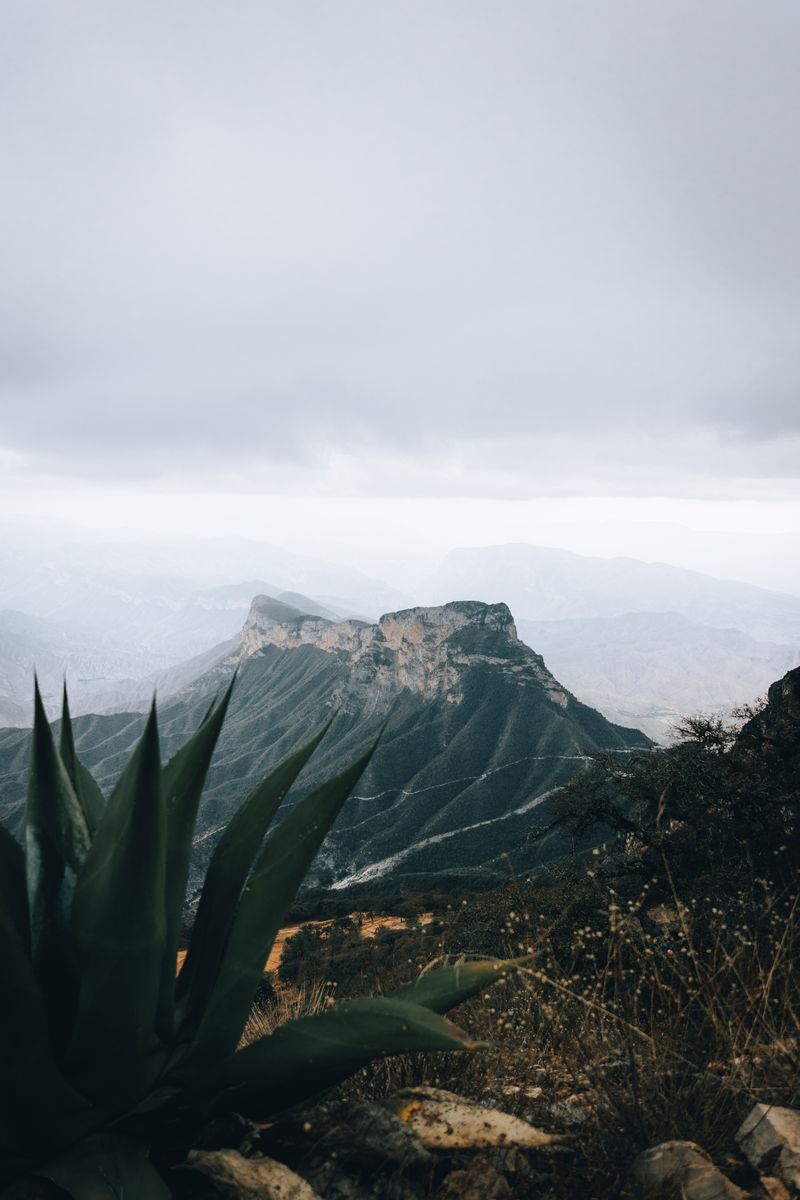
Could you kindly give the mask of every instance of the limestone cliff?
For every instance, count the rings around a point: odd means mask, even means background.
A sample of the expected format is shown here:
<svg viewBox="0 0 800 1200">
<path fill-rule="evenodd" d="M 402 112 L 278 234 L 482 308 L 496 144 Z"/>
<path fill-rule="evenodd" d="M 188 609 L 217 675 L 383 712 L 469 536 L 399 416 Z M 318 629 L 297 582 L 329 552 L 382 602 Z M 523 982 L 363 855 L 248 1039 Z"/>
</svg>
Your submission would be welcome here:
<svg viewBox="0 0 800 1200">
<path fill-rule="evenodd" d="M 504 603 L 492 604 L 470 601 L 453 602 L 437 607 L 418 607 L 384 615 L 374 626 L 360 621 L 336 622 L 300 613 L 265 596 L 255 597 L 241 636 L 240 655 L 243 659 L 262 652 L 267 646 L 286 651 L 309 645 L 347 661 L 351 673 L 346 694 L 375 701 L 406 690 L 427 699 L 439 698 L 455 704 L 462 702 L 464 673 L 479 665 L 491 666 L 503 674 L 512 677 L 520 688 L 533 684 L 545 691 L 551 701 L 566 708 L 568 695 L 546 668 L 541 657 L 519 640 L 510 610 Z"/>
</svg>

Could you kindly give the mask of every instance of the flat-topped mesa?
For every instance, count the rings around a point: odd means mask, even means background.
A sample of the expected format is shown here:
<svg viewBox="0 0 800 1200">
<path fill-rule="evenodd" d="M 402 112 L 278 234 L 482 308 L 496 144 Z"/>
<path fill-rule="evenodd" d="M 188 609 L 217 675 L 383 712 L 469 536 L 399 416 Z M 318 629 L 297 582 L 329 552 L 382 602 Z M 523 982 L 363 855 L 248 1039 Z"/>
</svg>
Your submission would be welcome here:
<svg viewBox="0 0 800 1200">
<path fill-rule="evenodd" d="M 519 640 L 510 610 L 505 603 L 490 604 L 474 601 L 458 601 L 435 607 L 417 607 L 383 615 L 377 625 L 355 620 L 336 622 L 310 615 L 264 596 L 254 598 L 241 638 L 241 657 L 258 654 L 271 646 L 284 650 L 310 646 L 350 661 L 353 683 L 382 693 L 408 690 L 428 697 L 441 696 L 457 704 L 463 697 L 462 680 L 466 671 L 484 665 L 515 675 L 521 686 L 536 682 L 559 706 L 566 707 L 569 697 L 545 667 L 541 657 Z"/>
</svg>

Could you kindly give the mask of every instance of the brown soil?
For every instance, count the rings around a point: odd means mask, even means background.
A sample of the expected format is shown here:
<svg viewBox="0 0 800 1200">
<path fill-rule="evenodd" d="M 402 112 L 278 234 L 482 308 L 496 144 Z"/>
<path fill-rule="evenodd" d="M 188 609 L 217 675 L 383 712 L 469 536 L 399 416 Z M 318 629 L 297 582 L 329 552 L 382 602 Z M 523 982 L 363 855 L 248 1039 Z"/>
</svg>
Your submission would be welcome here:
<svg viewBox="0 0 800 1200">
<path fill-rule="evenodd" d="M 279 930 L 265 965 L 265 971 L 277 973 L 280 967 L 287 942 L 301 929 L 307 927 L 328 928 L 335 923 L 332 919 L 307 921 L 291 924 Z M 371 916 L 361 913 L 351 913 L 350 919 L 360 923 L 361 936 L 366 939 L 375 938 L 381 929 L 402 930 L 408 926 L 408 919 L 391 915 Z M 423 913 L 416 920 L 422 925 L 428 924 L 433 918 L 433 913 Z M 177 970 L 181 968 L 186 955 L 186 950 L 178 951 Z"/>
</svg>

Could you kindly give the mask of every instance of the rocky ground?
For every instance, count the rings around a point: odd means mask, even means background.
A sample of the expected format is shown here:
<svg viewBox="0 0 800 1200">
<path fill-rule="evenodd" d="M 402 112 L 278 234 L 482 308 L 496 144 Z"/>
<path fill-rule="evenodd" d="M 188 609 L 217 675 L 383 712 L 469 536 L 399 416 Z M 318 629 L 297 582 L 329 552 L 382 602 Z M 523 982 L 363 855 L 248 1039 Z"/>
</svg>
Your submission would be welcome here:
<svg viewBox="0 0 800 1200">
<path fill-rule="evenodd" d="M 510 1200 L 536 1197 L 545 1200 L 595 1193 L 576 1188 L 572 1165 L 587 1110 L 598 1098 L 581 1093 L 550 1104 L 550 1129 L 546 1130 L 500 1109 L 477 1104 L 442 1089 L 422 1087 L 401 1090 L 381 1102 L 331 1103 L 269 1128 L 241 1127 L 238 1149 L 197 1149 L 190 1154 L 189 1169 L 181 1172 L 180 1195 L 204 1200 L 216 1196 L 240 1200 L 375 1200 Z M 618 1191 L 620 1198 L 659 1197 L 668 1200 L 788 1200 L 800 1194 L 800 1110 L 756 1104 L 737 1131 L 735 1150 L 716 1163 L 699 1144 L 676 1139 L 652 1146 L 633 1159 Z"/>
</svg>

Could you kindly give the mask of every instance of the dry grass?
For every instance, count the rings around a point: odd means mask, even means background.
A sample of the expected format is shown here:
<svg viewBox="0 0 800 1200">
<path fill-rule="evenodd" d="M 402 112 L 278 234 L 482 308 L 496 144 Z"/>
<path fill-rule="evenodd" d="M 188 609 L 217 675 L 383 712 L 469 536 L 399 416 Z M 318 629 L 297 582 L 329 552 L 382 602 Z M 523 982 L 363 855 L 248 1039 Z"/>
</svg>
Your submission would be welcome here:
<svg viewBox="0 0 800 1200">
<path fill-rule="evenodd" d="M 378 1098 L 400 1087 L 424 1083 L 447 1088 L 525 1116 L 543 1127 L 569 1132 L 573 1151 L 536 1166 L 542 1196 L 589 1194 L 600 1199 L 624 1196 L 627 1169 L 639 1150 L 672 1137 L 697 1141 L 734 1175 L 740 1169 L 733 1134 L 755 1101 L 789 1105 L 800 1104 L 800 913 L 797 896 L 778 894 L 762 881 L 723 905 L 706 896 L 653 905 L 649 886 L 623 904 L 610 889 L 594 919 L 573 930 L 569 938 L 525 907 L 509 913 L 502 932 L 507 953 L 535 946 L 534 966 L 463 1007 L 456 1019 L 493 1047 L 473 1055 L 410 1055 L 375 1064 L 344 1086 L 345 1095 Z"/>
<path fill-rule="evenodd" d="M 270 1034 L 278 1027 L 287 1022 L 320 1012 L 335 1003 L 336 987 L 325 981 L 320 980 L 295 988 L 278 986 L 269 1001 L 257 1003 L 251 1012 L 241 1038 L 240 1046 L 246 1046 L 259 1038 Z"/>
<path fill-rule="evenodd" d="M 396 962 L 384 961 L 381 991 L 390 989 L 442 951 L 476 950 L 477 931 L 481 930 L 481 952 L 511 956 L 534 950 L 534 964 L 463 1006 L 454 1018 L 490 1048 L 472 1054 L 406 1055 L 375 1063 L 341 1086 L 342 1099 L 379 1099 L 402 1087 L 428 1083 L 522 1115 L 545 1129 L 569 1134 L 567 1153 L 534 1156 L 518 1194 L 557 1198 L 581 1194 L 601 1200 L 624 1197 L 627 1169 L 639 1150 L 672 1137 L 700 1142 L 729 1173 L 738 1174 L 734 1131 L 755 1101 L 787 1105 L 800 1104 L 800 900 L 759 880 L 723 900 L 698 892 L 680 899 L 665 867 L 666 882 L 651 881 L 625 899 L 590 875 L 578 902 L 570 889 L 541 912 L 542 894 L 532 885 L 452 905 L 423 945 L 411 933 Z M 296 988 L 282 986 L 253 1012 L 243 1040 L 250 1041 L 290 1019 L 331 1006 L 341 988 L 322 980 Z"/>
</svg>

